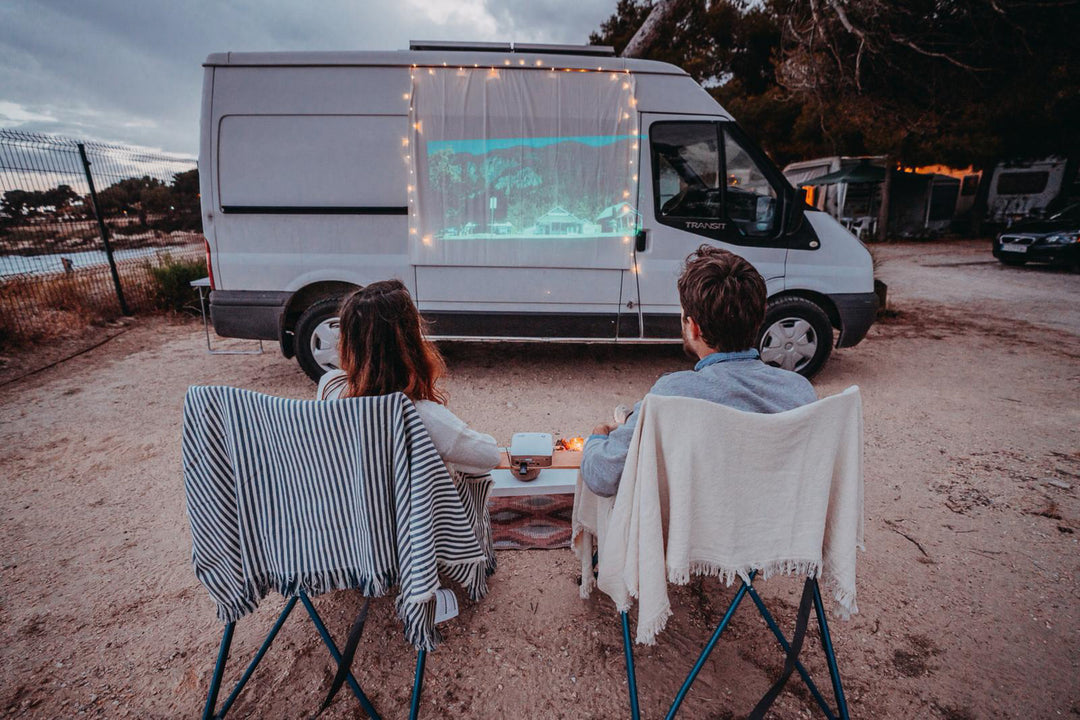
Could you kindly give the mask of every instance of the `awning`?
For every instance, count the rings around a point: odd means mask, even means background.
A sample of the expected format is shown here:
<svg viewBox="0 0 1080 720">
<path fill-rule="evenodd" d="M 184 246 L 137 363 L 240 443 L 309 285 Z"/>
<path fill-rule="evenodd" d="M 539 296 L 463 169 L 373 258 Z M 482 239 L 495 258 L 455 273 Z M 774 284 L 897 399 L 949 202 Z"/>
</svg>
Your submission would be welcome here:
<svg viewBox="0 0 1080 720">
<path fill-rule="evenodd" d="M 854 184 L 879 183 L 885 179 L 885 168 L 866 164 L 861 164 L 852 167 L 827 174 L 801 183 L 804 186 L 828 185 L 840 183 Z"/>
</svg>

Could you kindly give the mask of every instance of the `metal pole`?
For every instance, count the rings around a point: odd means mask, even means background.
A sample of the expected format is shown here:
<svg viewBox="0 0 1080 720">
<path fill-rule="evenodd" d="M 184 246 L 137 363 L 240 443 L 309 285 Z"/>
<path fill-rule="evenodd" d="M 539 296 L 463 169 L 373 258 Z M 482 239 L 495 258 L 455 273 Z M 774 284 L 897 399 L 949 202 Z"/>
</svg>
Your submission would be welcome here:
<svg viewBox="0 0 1080 720">
<path fill-rule="evenodd" d="M 84 143 L 78 143 L 78 147 L 88 185 L 94 212 L 113 280 L 122 314 L 126 316 L 131 315 L 125 300 L 118 272 L 113 255 L 106 225 L 100 209 L 85 148 Z"/>
<path fill-rule="evenodd" d="M 746 593 L 749 585 L 744 581 L 734 598 L 721 622 L 707 644 L 681 687 L 666 716 L 666 720 L 672 720 L 696 677 L 701 670 L 723 632 Z M 753 571 L 750 575 L 751 582 L 757 571 Z"/>
<path fill-rule="evenodd" d="M 631 716 L 632 720 L 639 720 L 640 716 L 638 695 L 636 681 L 636 677 L 628 618 L 628 613 L 624 611 L 620 613 L 621 619 L 628 684 L 628 689 L 631 711 Z"/>
<path fill-rule="evenodd" d="M 217 700 L 218 694 L 234 631 L 235 622 L 230 622 L 225 627 L 210 687 L 203 714 L 203 720 L 209 720 L 215 716 L 214 710 Z"/>
<path fill-rule="evenodd" d="M 823 604 L 818 583 L 815 579 L 813 583 L 814 597 L 814 604 L 818 620 L 821 637 L 827 660 L 838 710 L 839 717 L 843 720 L 849 720 L 848 709 L 841 682 L 830 634 L 825 616 Z"/>
<path fill-rule="evenodd" d="M 425 670 L 426 650 L 419 650 L 414 679 L 414 686 L 411 699 L 409 720 L 417 720 L 419 712 L 423 679 Z"/>
</svg>

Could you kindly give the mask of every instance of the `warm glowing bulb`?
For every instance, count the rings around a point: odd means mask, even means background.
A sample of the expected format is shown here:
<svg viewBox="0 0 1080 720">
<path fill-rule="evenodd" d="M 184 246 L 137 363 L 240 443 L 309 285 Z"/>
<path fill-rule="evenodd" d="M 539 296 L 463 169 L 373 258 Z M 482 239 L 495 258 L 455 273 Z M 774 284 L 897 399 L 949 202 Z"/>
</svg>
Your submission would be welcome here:
<svg viewBox="0 0 1080 720">
<path fill-rule="evenodd" d="M 409 141 L 407 137 L 403 137 L 402 140 L 402 145 L 403 147 L 407 147 L 409 145 Z"/>
<path fill-rule="evenodd" d="M 628 198 L 630 195 L 630 194 L 629 190 L 624 190 L 623 192 L 623 196 L 624 198 Z"/>
<path fill-rule="evenodd" d="M 628 102 L 632 107 L 635 106 L 636 106 L 636 98 L 631 97 Z"/>
<path fill-rule="evenodd" d="M 622 119 L 629 119 L 630 115 L 629 114 L 624 112 L 622 115 Z"/>
<path fill-rule="evenodd" d="M 403 93 L 403 99 L 408 100 L 410 99 L 410 93 L 406 92 L 407 93 Z"/>
<path fill-rule="evenodd" d="M 625 91 L 625 89 L 629 89 L 630 85 L 629 82 L 624 82 L 622 85 L 622 87 Z"/>
<path fill-rule="evenodd" d="M 622 238 L 622 242 L 625 244 L 629 244 L 630 240 L 630 238 L 629 236 L 625 236 Z"/>
<path fill-rule="evenodd" d="M 422 242 L 427 246 L 431 246 L 432 244 L 432 237 L 429 235 L 423 237 Z"/>
<path fill-rule="evenodd" d="M 635 130 L 632 130 L 632 135 L 637 136 L 638 136 L 639 133 L 637 129 L 633 129 Z"/>
<path fill-rule="evenodd" d="M 421 133 L 422 131 L 422 121 L 417 121 L 413 126 L 417 133 Z"/>
<path fill-rule="evenodd" d="M 543 61 L 538 59 L 538 60 L 535 61 L 535 65 L 537 66 L 541 66 L 543 65 Z"/>
<path fill-rule="evenodd" d="M 412 193 L 414 189 L 414 186 L 410 185 L 408 185 L 407 188 L 407 192 Z"/>
<path fill-rule="evenodd" d="M 418 232 L 416 228 L 410 228 L 410 234 L 418 234 Z"/>
<path fill-rule="evenodd" d="M 635 144 L 632 144 L 631 148 L 635 150 L 639 149 L 639 147 L 638 143 L 633 143 Z"/>
<path fill-rule="evenodd" d="M 511 63 L 512 62 L 508 59 L 505 59 L 504 62 L 505 65 L 510 65 Z"/>
<path fill-rule="evenodd" d="M 617 74 L 613 72 L 612 74 L 611 72 L 610 79 L 612 81 L 616 81 L 617 79 Z"/>
<path fill-rule="evenodd" d="M 519 61 L 519 65 L 525 65 L 525 61 L 524 59 L 520 59 Z"/>
</svg>

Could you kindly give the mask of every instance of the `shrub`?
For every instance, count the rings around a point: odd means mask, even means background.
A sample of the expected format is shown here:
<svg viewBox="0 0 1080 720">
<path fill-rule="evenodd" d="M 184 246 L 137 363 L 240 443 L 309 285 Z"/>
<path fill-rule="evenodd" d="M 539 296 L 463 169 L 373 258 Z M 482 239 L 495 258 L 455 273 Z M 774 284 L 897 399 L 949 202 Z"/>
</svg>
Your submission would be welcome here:
<svg viewBox="0 0 1080 720">
<path fill-rule="evenodd" d="M 197 291 L 189 285 L 191 281 L 205 277 L 207 273 L 205 258 L 175 258 L 167 252 L 160 256 L 158 265 L 149 267 L 154 283 L 154 305 L 160 309 L 176 312 L 182 312 L 187 308 L 195 306 L 197 299 Z"/>
</svg>

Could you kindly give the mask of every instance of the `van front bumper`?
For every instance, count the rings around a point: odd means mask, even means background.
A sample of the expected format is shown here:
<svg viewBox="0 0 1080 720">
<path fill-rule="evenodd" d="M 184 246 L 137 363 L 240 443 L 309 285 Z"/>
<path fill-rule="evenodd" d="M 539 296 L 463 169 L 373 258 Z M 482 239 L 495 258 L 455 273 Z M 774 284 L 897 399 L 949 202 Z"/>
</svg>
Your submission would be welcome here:
<svg viewBox="0 0 1080 720">
<path fill-rule="evenodd" d="M 210 295 L 210 318 L 215 331 L 219 336 L 226 337 L 262 340 L 279 340 L 281 331 L 281 319 L 288 301 L 293 293 L 272 291 L 213 291 Z"/>
<path fill-rule="evenodd" d="M 864 338 L 875 319 L 878 306 L 878 298 L 875 292 L 857 293 L 830 295 L 830 299 L 834 302 L 840 319 L 841 331 L 836 344 L 837 348 L 850 347 L 856 345 Z"/>
</svg>

